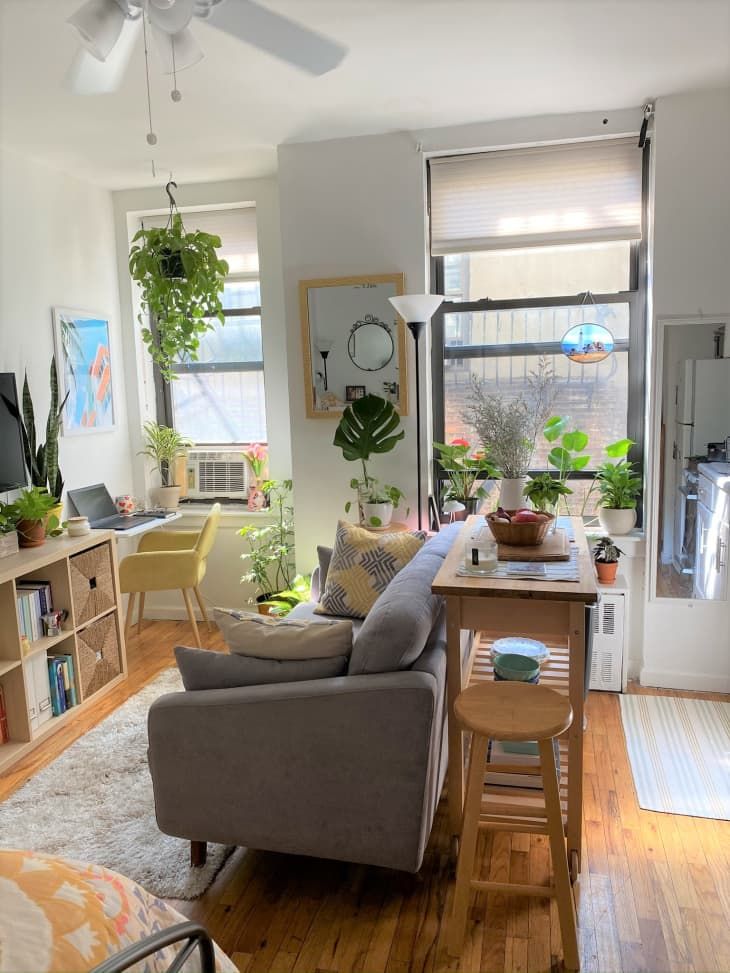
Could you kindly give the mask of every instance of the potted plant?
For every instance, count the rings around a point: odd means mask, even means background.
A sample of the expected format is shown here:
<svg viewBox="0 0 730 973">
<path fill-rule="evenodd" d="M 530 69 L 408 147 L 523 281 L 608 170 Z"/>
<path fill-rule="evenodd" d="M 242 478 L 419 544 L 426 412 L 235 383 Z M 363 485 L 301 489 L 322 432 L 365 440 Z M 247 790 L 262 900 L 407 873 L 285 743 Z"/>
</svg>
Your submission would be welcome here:
<svg viewBox="0 0 730 973">
<path fill-rule="evenodd" d="M 290 595 L 295 589 L 293 508 L 290 501 L 292 481 L 267 480 L 260 486 L 269 495 L 269 505 L 274 517 L 272 521 L 263 525 L 246 525 L 238 531 L 239 536 L 246 538 L 249 544 L 249 551 L 241 556 L 243 560 L 249 562 L 250 568 L 241 578 L 242 583 L 254 584 L 260 592 L 256 598 L 261 614 L 270 614 L 270 603 L 279 595 Z"/>
<path fill-rule="evenodd" d="M 265 446 L 259 443 L 255 443 L 242 453 L 249 463 L 254 476 L 254 481 L 249 486 L 248 491 L 247 506 L 249 510 L 262 510 L 266 503 L 266 498 L 264 493 L 260 488 L 267 459 L 267 451 Z"/>
<path fill-rule="evenodd" d="M 152 422 L 145 422 L 144 429 L 147 447 L 138 455 L 146 455 L 154 460 L 160 475 L 161 485 L 150 490 L 151 505 L 168 510 L 175 510 L 179 502 L 181 486 L 175 482 L 177 459 L 185 455 L 192 442 L 179 434 L 175 429 Z"/>
<path fill-rule="evenodd" d="M 611 584 L 615 583 L 619 560 L 623 553 L 614 543 L 610 536 L 603 536 L 595 545 L 593 549 L 594 561 L 599 581 L 604 584 Z"/>
<path fill-rule="evenodd" d="M 606 454 L 618 462 L 605 462 L 599 467 L 596 476 L 596 481 L 600 494 L 598 518 L 603 529 L 614 535 L 624 535 L 630 533 L 636 522 L 636 510 L 637 500 L 642 488 L 642 479 L 634 470 L 635 464 L 625 458 L 634 442 L 629 439 L 623 439 L 606 447 Z"/>
<path fill-rule="evenodd" d="M 477 512 L 481 501 L 488 495 L 488 488 L 483 484 L 478 482 L 481 474 L 489 478 L 497 478 L 500 472 L 488 461 L 485 449 L 471 453 L 470 443 L 462 438 L 456 438 L 449 444 L 433 442 L 434 449 L 439 453 L 437 461 L 447 476 L 447 484 L 442 497 L 448 508 L 444 507 L 445 512 L 454 512 L 456 519 L 462 519 L 469 515 Z"/>
<path fill-rule="evenodd" d="M 268 614 L 281 617 L 289 614 L 296 605 L 309 601 L 311 596 L 311 576 L 295 575 L 290 589 L 281 591 L 273 595 L 269 599 L 258 602 L 259 610 L 266 609 Z"/>
<path fill-rule="evenodd" d="M 171 206 L 170 218 L 166 227 L 141 228 L 133 238 L 129 258 L 129 272 L 141 289 L 141 310 L 138 319 L 142 327 L 142 338 L 166 381 L 174 378 L 170 366 L 178 359 L 196 360 L 200 337 L 211 328 L 210 319 L 214 318 L 225 324 L 221 295 L 228 270 L 227 262 L 219 258 L 216 251 L 222 245 L 219 237 L 201 231 L 187 232 L 179 213 Z"/>
<path fill-rule="evenodd" d="M 362 477 L 351 479 L 350 486 L 358 492 L 359 520 L 363 525 L 379 528 L 387 526 L 392 518 L 392 512 L 404 495 L 399 488 L 389 485 L 380 486 L 377 480 L 368 472 L 367 462 L 373 454 L 383 454 L 392 451 L 405 434 L 400 428 L 400 418 L 391 402 L 381 397 L 369 394 L 349 405 L 344 411 L 335 433 L 333 444 L 341 449 L 345 460 L 362 463 Z M 345 507 L 346 513 L 351 509 L 352 503 L 348 502 Z"/>
<path fill-rule="evenodd" d="M 548 472 L 544 472 L 536 475 L 529 480 L 524 487 L 523 494 L 530 502 L 536 511 L 550 514 L 556 516 L 560 498 L 571 495 L 573 491 L 567 486 L 565 480 Z"/>
<path fill-rule="evenodd" d="M 18 536 L 14 518 L 8 510 L 8 505 L 4 503 L 0 502 L 0 558 L 7 557 L 12 555 L 18 552 Z"/>
<path fill-rule="evenodd" d="M 527 391 L 516 396 L 506 396 L 498 392 L 490 392 L 487 386 L 474 377 L 463 418 L 476 432 L 490 459 L 501 475 L 499 506 L 508 510 L 518 509 L 522 504 L 523 490 L 534 453 L 537 437 L 550 414 L 554 393 L 554 373 L 546 358 L 541 357 L 537 370 L 532 372 L 529 378 Z"/>
<path fill-rule="evenodd" d="M 3 507 L 3 517 L 14 524 L 18 534 L 19 546 L 24 548 L 37 547 L 45 543 L 46 534 L 56 536 L 61 532 L 58 518 L 51 512 L 56 503 L 56 499 L 45 490 L 34 485 L 23 490 L 13 502 Z"/>
</svg>

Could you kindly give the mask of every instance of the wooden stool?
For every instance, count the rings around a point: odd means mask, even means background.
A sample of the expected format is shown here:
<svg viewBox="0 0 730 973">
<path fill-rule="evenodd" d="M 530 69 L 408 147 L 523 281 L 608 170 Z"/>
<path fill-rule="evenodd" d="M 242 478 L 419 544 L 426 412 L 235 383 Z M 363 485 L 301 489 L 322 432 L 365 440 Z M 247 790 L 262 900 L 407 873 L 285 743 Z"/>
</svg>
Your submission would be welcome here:
<svg viewBox="0 0 730 973">
<path fill-rule="evenodd" d="M 572 709 L 568 698 L 544 686 L 511 681 L 485 682 L 469 687 L 457 697 L 454 707 L 458 723 L 472 735 L 452 917 L 448 938 L 448 951 L 451 956 L 460 956 L 465 933 L 470 890 L 555 897 L 557 901 L 566 969 L 579 970 L 575 905 L 569 874 L 553 742 L 553 738 L 564 732 L 572 723 Z M 524 831 L 549 835 L 555 884 L 547 887 L 531 885 L 474 880 L 472 876 L 478 831 L 484 829 Z M 520 815 L 524 820 L 524 809 L 517 805 L 501 804 L 499 814 L 481 816 L 481 802 L 487 764 L 489 739 L 502 741 L 539 742 L 540 768 L 500 764 L 494 766 L 494 772 L 542 775 L 545 806 L 544 823 L 538 817 L 529 822 L 509 820 L 510 815 Z"/>
</svg>

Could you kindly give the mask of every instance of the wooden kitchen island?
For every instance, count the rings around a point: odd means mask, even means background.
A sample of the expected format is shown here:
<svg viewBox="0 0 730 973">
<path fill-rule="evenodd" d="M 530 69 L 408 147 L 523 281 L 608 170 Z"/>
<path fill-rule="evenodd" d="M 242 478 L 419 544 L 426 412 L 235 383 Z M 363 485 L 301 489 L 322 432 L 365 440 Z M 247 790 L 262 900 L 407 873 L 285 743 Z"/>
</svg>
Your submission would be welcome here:
<svg viewBox="0 0 730 973">
<path fill-rule="evenodd" d="M 569 695 L 574 715 L 572 725 L 560 739 L 560 791 L 572 881 L 579 876 L 581 860 L 583 713 L 586 658 L 586 608 L 598 601 L 595 571 L 580 518 L 563 521 L 569 526 L 576 557 L 578 581 L 561 581 L 459 576 L 456 572 L 463 562 L 465 542 L 483 518 L 470 516 L 434 580 L 432 591 L 445 597 L 447 618 L 447 688 L 449 712 L 449 762 L 447 792 L 452 836 L 459 836 L 464 795 L 465 738 L 453 715 L 453 703 L 461 691 L 472 682 L 493 678 L 491 644 L 494 639 L 507 636 L 527 636 L 546 643 L 552 656 L 542 669 L 540 683 Z M 482 812 L 498 822 L 504 814 L 504 830 L 518 830 L 521 823 L 529 832 L 531 823 L 543 818 L 541 791 L 485 785 Z M 468 652 L 462 650 L 462 631 L 474 632 Z"/>
</svg>

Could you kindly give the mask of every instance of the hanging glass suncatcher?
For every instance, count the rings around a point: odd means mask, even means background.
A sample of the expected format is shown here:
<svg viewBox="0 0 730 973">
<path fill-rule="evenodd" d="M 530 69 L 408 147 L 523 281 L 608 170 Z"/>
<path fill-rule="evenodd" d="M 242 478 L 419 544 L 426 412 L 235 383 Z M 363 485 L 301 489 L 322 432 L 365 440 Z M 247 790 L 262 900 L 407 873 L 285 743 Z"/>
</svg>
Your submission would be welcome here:
<svg viewBox="0 0 730 973">
<path fill-rule="evenodd" d="M 563 336 L 561 340 L 561 349 L 564 355 L 574 362 L 581 364 L 588 364 L 597 363 L 607 358 L 614 350 L 615 343 L 613 335 L 604 325 L 592 322 L 584 322 L 569 329 Z M 589 300 L 595 307 L 595 301 L 589 291 L 585 294 L 582 304 Z"/>
</svg>

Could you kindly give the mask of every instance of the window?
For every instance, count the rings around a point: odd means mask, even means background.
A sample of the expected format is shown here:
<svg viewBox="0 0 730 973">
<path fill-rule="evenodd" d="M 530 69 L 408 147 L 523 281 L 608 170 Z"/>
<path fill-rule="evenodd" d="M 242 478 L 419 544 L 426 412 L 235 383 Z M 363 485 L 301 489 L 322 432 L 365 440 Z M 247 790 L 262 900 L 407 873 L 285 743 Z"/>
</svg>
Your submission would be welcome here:
<svg viewBox="0 0 730 973">
<path fill-rule="evenodd" d="M 156 372 L 159 421 L 171 425 L 198 445 L 234 445 L 266 441 L 266 425 L 260 291 L 255 215 L 253 206 L 226 210 L 183 213 L 185 228 L 202 230 L 221 236 L 222 244 L 220 255 L 229 262 L 229 275 L 226 281 L 222 300 L 225 318 L 224 326 L 214 319 L 212 329 L 201 338 L 197 361 L 180 361 L 173 366 L 174 380 L 166 384 Z"/>
<path fill-rule="evenodd" d="M 459 436 L 476 441 L 463 416 L 474 379 L 509 399 L 527 391 L 530 377 L 543 357 L 554 374 L 554 413 L 568 416 L 590 436 L 591 467 L 604 460 L 603 446 L 627 435 L 638 443 L 631 456 L 640 462 L 643 439 L 643 379 L 645 319 L 644 284 L 645 249 L 641 241 L 643 158 L 633 139 L 434 159 L 430 163 L 430 200 L 434 290 L 447 298 L 433 319 L 434 439 L 448 442 Z M 615 337 L 615 352 L 599 364 L 579 365 L 561 353 L 560 339 L 571 326 L 587 322 L 603 323 Z M 540 440 L 533 459 L 534 471 L 547 469 L 547 443 Z M 574 483 L 574 492 L 580 495 L 582 485 Z M 592 472 L 585 470 L 586 487 Z"/>
</svg>

